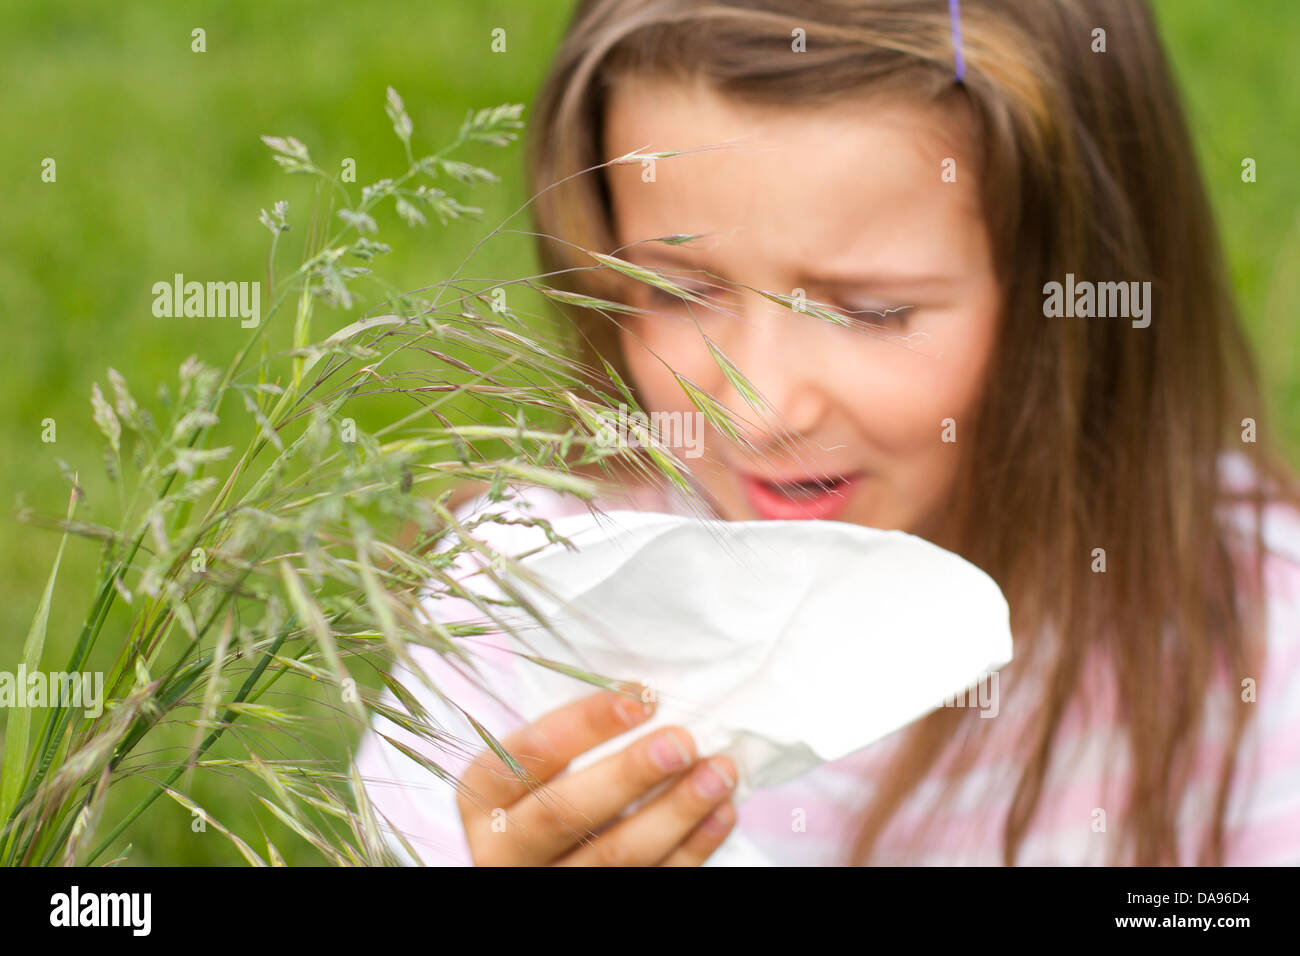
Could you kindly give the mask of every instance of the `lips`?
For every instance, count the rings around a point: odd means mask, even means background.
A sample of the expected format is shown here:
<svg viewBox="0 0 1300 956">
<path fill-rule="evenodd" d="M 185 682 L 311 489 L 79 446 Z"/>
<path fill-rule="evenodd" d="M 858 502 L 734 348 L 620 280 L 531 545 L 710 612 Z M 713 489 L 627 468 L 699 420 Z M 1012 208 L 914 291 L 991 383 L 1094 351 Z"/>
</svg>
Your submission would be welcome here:
<svg viewBox="0 0 1300 956">
<path fill-rule="evenodd" d="M 854 491 L 864 478 L 860 472 L 848 475 L 831 475 L 793 480 L 774 481 L 750 475 L 741 475 L 742 487 L 752 508 L 763 520 L 832 520 L 846 508 Z"/>
</svg>

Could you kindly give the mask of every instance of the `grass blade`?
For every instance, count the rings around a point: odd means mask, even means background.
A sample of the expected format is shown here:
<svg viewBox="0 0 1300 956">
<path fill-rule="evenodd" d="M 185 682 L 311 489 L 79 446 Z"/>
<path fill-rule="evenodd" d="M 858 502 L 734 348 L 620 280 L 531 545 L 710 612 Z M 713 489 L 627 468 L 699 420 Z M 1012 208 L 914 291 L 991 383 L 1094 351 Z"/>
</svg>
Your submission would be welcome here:
<svg viewBox="0 0 1300 956">
<path fill-rule="evenodd" d="M 10 714 L 6 729 L 3 766 L 0 772 L 0 822 L 7 821 L 22 790 L 28 758 L 31 713 L 28 707 L 17 707 Z M 38 669 L 43 651 L 52 596 L 67 538 L 66 529 L 61 538 L 53 566 L 26 640 L 22 660 L 25 670 L 30 673 Z M 76 494 L 74 489 L 69 501 L 68 518 L 70 522 L 75 507 Z"/>
</svg>

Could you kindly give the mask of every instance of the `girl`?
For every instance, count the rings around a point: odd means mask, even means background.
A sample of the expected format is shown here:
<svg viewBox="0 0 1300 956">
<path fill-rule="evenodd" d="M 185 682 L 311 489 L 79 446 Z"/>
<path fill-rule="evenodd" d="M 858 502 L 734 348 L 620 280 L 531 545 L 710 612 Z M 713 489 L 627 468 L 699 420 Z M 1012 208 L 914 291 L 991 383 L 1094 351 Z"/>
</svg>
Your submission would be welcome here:
<svg viewBox="0 0 1300 956">
<path fill-rule="evenodd" d="M 1266 450 L 1261 400 L 1177 96 L 1148 10 L 1133 0 L 965 0 L 958 18 L 942 0 L 586 0 L 580 2 L 533 114 L 530 167 L 544 263 L 572 290 L 638 306 L 633 316 L 582 315 L 579 330 L 591 366 L 609 362 L 647 410 L 692 413 L 676 372 L 743 418 L 740 435 L 710 427 L 691 480 L 715 516 L 729 520 L 807 517 L 906 530 L 963 555 L 997 580 L 1010 603 L 1017 658 L 1001 675 L 998 718 L 947 707 L 861 752 L 731 807 L 735 767 L 724 757 L 698 754 L 685 731 L 662 731 L 589 768 L 560 775 L 571 759 L 643 719 L 635 700 L 599 693 L 523 727 L 430 654 L 423 658 L 446 695 L 487 724 L 554 800 L 531 791 L 490 752 L 447 764 L 460 776 L 461 795 L 370 739 L 360 759 L 375 804 L 425 862 L 701 864 L 734 827 L 775 863 L 1300 864 L 1300 521 L 1293 478 Z M 702 300 L 698 304 L 599 268 L 584 249 L 655 269 Z M 683 512 L 684 501 L 651 487 L 624 487 L 604 505 Z M 554 496 L 531 491 L 511 505 L 551 517 L 567 507 Z M 500 651 L 488 683 L 508 702 L 510 655 Z M 1050 284 L 1076 289 L 1075 309 L 1048 308 Z M 458 711 L 437 709 L 450 732 L 478 739 Z M 763 395 L 758 414 L 719 352 Z M 629 816 L 620 812 L 667 778 L 677 782 Z M 794 311 L 773 297 L 822 305 Z M 637 159 L 573 175 L 630 153 Z"/>
</svg>

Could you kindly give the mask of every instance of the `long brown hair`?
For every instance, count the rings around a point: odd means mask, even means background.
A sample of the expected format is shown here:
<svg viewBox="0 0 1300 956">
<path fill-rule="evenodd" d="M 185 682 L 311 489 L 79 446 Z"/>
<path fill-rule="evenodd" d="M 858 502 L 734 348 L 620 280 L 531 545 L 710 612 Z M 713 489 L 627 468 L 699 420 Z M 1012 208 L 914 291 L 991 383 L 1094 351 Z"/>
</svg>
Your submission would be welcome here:
<svg viewBox="0 0 1300 956">
<path fill-rule="evenodd" d="M 1260 667 L 1258 536 L 1238 559 L 1217 514 L 1227 499 L 1217 467 L 1225 451 L 1247 451 L 1272 490 L 1295 494 L 1288 472 L 1260 443 L 1241 442 L 1241 419 L 1264 419 L 1251 353 L 1236 316 L 1212 217 L 1174 85 L 1149 10 L 1136 0 L 966 0 L 961 4 L 965 78 L 956 83 L 948 5 L 933 0 L 582 0 L 537 100 L 531 124 L 529 173 L 541 241 L 541 260 L 572 290 L 616 299 L 617 291 L 576 247 L 609 252 L 614 244 L 608 196 L 601 175 L 567 177 L 600 163 L 605 94 L 612 79 L 629 73 L 655 78 L 702 77 L 727 97 L 779 106 L 849 102 L 865 89 L 963 106 L 973 118 L 981 194 L 1005 301 L 1002 329 L 958 483 L 961 553 L 993 576 L 1009 599 L 1018 646 L 1011 676 L 1033 666 L 1044 677 L 1003 830 L 1003 858 L 1013 864 L 1040 799 L 1059 729 L 1092 654 L 1105 661 L 1115 688 L 1133 775 L 1113 863 L 1221 862 L 1224 852 L 1224 817 L 1240 740 L 1252 709 L 1237 697 L 1236 682 Z M 852 858 L 867 861 L 891 816 L 929 774 L 955 775 L 975 757 L 984 728 L 968 709 L 943 708 L 913 726 L 868 804 Z M 1134 329 L 1127 320 L 1044 319 L 1043 283 L 1067 275 L 1151 281 L 1156 312 L 1149 328 Z M 1181 860 L 1175 824 L 1211 700 L 1228 709 L 1215 805 L 1194 860 Z M 578 310 L 583 339 L 622 372 L 612 322 Z M 1105 548 L 1108 574 L 1093 573 L 1094 548 Z M 1105 29 L 1109 48 L 1093 53 L 1094 29 Z M 794 30 L 805 30 L 806 52 L 791 53 Z"/>
</svg>

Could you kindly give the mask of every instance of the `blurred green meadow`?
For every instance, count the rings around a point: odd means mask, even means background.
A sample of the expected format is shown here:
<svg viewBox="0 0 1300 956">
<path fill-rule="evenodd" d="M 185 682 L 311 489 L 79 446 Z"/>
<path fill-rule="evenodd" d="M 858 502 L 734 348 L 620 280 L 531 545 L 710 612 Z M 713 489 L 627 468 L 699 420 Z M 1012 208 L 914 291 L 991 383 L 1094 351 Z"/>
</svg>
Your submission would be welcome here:
<svg viewBox="0 0 1300 956">
<path fill-rule="evenodd" d="M 468 109 L 531 100 L 572 4 L 529 0 L 251 2 L 89 5 L 45 0 L 9 0 L 0 16 L 1 180 L 10 187 L 0 217 L 0 308 L 16 337 L 0 354 L 0 620 L 0 669 L 13 670 L 58 543 L 57 535 L 12 520 L 18 502 L 61 514 L 69 493 L 57 461 L 77 470 L 87 494 L 78 516 L 114 524 L 119 500 L 104 472 L 103 439 L 90 418 L 89 393 L 111 365 L 146 398 L 191 354 L 223 368 L 247 333 L 236 319 L 158 319 L 152 314 L 152 285 L 182 272 L 187 280 L 266 279 L 267 235 L 257 211 L 287 199 L 293 223 L 311 208 L 314 185 L 279 171 L 259 135 L 295 136 L 326 166 L 354 157 L 360 184 L 403 170 L 406 162 L 383 109 L 386 86 L 399 90 L 414 121 L 417 150 L 432 151 L 451 139 Z M 1187 101 L 1201 161 L 1215 202 L 1243 313 L 1259 349 L 1276 429 L 1295 460 L 1300 423 L 1300 5 L 1290 0 L 1160 0 L 1155 4 Z M 454 189 L 454 196 L 484 209 L 482 217 L 412 231 L 394 217 L 383 232 L 394 248 L 382 271 L 400 289 L 425 287 L 456 270 L 477 240 L 524 201 L 519 145 L 506 150 L 474 149 L 459 157 L 499 172 L 501 184 Z M 135 826 L 128 862 L 139 864 L 236 864 L 241 858 L 218 833 L 195 833 L 183 808 L 161 800 Z M 43 667 L 62 666 L 85 614 L 98 555 L 92 543 L 70 539 L 55 595 Z M 322 860 L 267 813 L 239 785 L 213 774 L 196 777 L 191 795 L 220 821 L 242 832 L 263 827 L 292 864 Z M 507 235 L 474 258 L 466 275 L 507 279 L 537 271 L 528 238 Z M 284 239 L 280 269 L 296 267 L 305 228 Z M 1242 158 L 1256 159 L 1258 182 L 1241 182 Z M 206 30 L 206 53 L 191 52 L 191 30 Z M 57 182 L 41 182 L 42 161 L 57 161 Z M 506 52 L 492 52 L 492 30 L 505 29 Z M 55 420 L 55 442 L 41 441 L 46 419 Z M 334 742 L 321 755 L 340 757 L 344 744 Z M 272 328 L 272 342 L 285 346 L 288 336 Z"/>
</svg>

